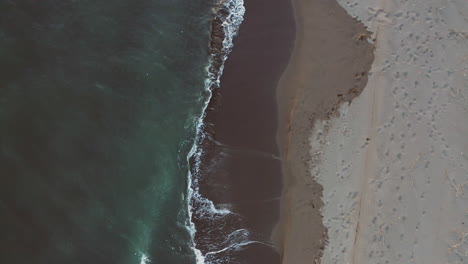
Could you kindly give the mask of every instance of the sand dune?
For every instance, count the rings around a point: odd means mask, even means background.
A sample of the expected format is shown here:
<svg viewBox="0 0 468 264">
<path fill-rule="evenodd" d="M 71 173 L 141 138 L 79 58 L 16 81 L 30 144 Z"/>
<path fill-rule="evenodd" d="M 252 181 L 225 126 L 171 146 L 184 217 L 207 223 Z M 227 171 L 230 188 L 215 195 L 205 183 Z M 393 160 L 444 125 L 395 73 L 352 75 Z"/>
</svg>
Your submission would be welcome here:
<svg viewBox="0 0 468 264">
<path fill-rule="evenodd" d="M 352 263 L 356 264 L 373 263 L 439 263 L 468 263 L 468 2 L 464 0 L 443 1 L 437 0 L 351 1 L 339 0 L 340 4 L 353 16 L 357 16 L 374 33 L 376 49 L 375 58 L 367 85 L 362 94 L 349 105 L 343 105 L 340 109 L 341 115 L 337 118 L 317 124 L 311 137 L 311 156 L 316 157 L 311 163 L 312 176 L 324 187 L 324 205 L 322 212 L 329 239 L 320 263 Z"/>
</svg>

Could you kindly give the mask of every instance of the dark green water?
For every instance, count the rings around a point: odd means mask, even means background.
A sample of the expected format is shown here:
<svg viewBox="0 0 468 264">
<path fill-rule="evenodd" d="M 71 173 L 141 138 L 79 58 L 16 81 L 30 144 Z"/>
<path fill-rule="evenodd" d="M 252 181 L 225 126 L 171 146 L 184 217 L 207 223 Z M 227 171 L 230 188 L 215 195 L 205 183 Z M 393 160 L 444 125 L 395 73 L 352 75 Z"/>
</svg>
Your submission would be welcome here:
<svg viewBox="0 0 468 264">
<path fill-rule="evenodd" d="M 190 247 L 190 236 L 186 228 L 187 218 L 185 195 L 187 187 L 187 171 L 186 156 L 193 142 L 196 118 L 200 115 L 206 95 L 204 91 L 205 67 L 208 62 L 209 22 L 212 2 L 203 0 L 103 0 L 99 1 L 79 0 L 0 0 L 0 264 L 35 263 L 40 264 L 111 263 L 140 264 L 143 253 L 154 263 L 194 263 L 194 254 Z"/>
</svg>

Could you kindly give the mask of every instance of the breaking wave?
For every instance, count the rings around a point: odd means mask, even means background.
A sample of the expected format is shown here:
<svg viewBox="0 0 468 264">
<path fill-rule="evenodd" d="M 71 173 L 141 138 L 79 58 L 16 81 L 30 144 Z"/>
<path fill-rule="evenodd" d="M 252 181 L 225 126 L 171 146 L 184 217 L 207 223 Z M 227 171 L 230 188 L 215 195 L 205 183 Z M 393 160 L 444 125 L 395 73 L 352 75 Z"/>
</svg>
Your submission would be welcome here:
<svg viewBox="0 0 468 264">
<path fill-rule="evenodd" d="M 244 17 L 245 9 L 243 0 L 222 0 L 213 10 L 214 15 L 211 32 L 212 37 L 211 44 L 211 53 L 208 66 L 206 67 L 207 77 L 205 81 L 205 89 L 208 94 L 207 99 L 204 104 L 201 116 L 197 119 L 196 128 L 196 137 L 193 145 L 187 156 L 187 161 L 189 165 L 188 178 L 188 194 L 187 204 L 189 217 L 187 226 L 191 236 L 192 248 L 196 257 L 196 264 L 208 264 L 217 262 L 211 260 L 213 255 L 222 252 L 211 252 L 203 254 L 197 246 L 195 239 L 195 235 L 197 231 L 196 226 L 193 221 L 194 214 L 206 220 L 221 220 L 229 215 L 234 214 L 226 208 L 216 208 L 213 202 L 201 195 L 199 189 L 201 158 L 204 154 L 202 145 L 208 136 L 205 132 L 205 123 L 206 111 L 213 96 L 213 90 L 219 88 L 220 84 L 220 79 L 224 69 L 224 65 L 233 46 L 233 39 L 237 34 Z M 226 250 L 249 243 L 247 230 L 237 230 L 229 235 L 223 246 Z"/>
</svg>

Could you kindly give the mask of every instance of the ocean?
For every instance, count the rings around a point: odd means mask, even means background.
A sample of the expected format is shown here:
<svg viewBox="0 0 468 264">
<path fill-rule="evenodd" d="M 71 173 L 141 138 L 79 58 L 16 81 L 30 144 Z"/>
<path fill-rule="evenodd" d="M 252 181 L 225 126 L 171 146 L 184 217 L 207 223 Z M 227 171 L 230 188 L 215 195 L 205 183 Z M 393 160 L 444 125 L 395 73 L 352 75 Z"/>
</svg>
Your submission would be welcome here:
<svg viewBox="0 0 468 264">
<path fill-rule="evenodd" d="M 198 165 L 204 150 L 199 146 L 204 140 L 204 115 L 213 89 L 218 89 L 221 72 L 244 12 L 241 0 L 228 0 L 222 3 L 203 0 L 115 0 L 111 1 L 67 0 L 0 0 L 0 263 L 48 263 L 110 263 L 135 264 L 158 263 L 168 264 L 215 263 L 214 259 L 199 250 L 195 240 L 196 226 L 192 220 L 194 213 L 225 215 L 232 214 L 228 209 L 218 209 L 198 192 Z M 218 27 L 222 32 L 214 45 L 211 27 Z M 214 16 L 219 18 L 213 23 Z"/>
</svg>

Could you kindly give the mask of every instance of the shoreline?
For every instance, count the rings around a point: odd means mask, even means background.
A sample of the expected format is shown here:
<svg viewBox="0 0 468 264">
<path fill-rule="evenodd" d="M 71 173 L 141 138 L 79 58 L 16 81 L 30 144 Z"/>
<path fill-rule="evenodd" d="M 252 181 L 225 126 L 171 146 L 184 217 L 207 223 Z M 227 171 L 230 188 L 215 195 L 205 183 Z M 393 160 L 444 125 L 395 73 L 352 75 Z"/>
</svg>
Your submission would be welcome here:
<svg viewBox="0 0 468 264">
<path fill-rule="evenodd" d="M 279 112 L 279 128 L 277 134 L 277 139 L 282 159 L 283 179 L 280 220 L 273 235 L 275 245 L 282 255 L 282 263 L 293 264 L 313 260 L 319 262 L 328 238 L 327 231 L 322 222 L 321 209 L 323 205 L 322 198 L 322 187 L 310 174 L 309 164 L 318 162 L 318 157 L 311 156 L 309 138 L 316 122 L 336 116 L 339 106 L 345 102 L 349 103 L 362 92 L 367 82 L 367 75 L 373 60 L 373 46 L 366 40 L 370 33 L 362 24 L 352 17 L 335 1 L 314 1 L 292 0 L 297 32 L 293 52 L 288 65 L 282 76 L 277 89 L 277 100 Z"/>
<path fill-rule="evenodd" d="M 279 198 L 281 191 L 280 163 L 276 135 L 277 122 L 276 89 L 280 76 L 287 64 L 292 47 L 294 28 L 292 13 L 288 2 L 280 0 L 264 1 L 244 1 L 246 12 L 238 34 L 234 39 L 234 48 L 225 64 L 219 87 L 212 90 L 212 96 L 205 113 L 204 124 L 204 136 L 200 161 L 199 193 L 205 198 L 213 202 L 214 207 L 208 215 L 202 215 L 208 211 L 202 209 L 194 214 L 194 223 L 197 230 L 195 237 L 197 247 L 206 258 L 207 262 L 221 259 L 230 263 L 280 263 L 280 256 L 272 246 L 270 236 L 273 228 L 279 216 Z M 219 38 L 215 27 L 211 37 Z M 220 45 L 212 41 L 210 45 L 215 49 Z"/>
<path fill-rule="evenodd" d="M 227 0 L 226 2 L 220 3 L 212 9 L 212 18 L 210 22 L 210 38 L 208 48 L 210 56 L 208 59 L 209 63 L 205 69 L 207 74 L 205 82 L 205 91 L 208 96 L 202 111 L 197 121 L 196 128 L 196 135 L 191 149 L 187 155 L 188 172 L 187 191 L 187 209 L 189 218 L 187 226 L 191 239 L 191 245 L 195 258 L 197 264 L 204 264 L 208 250 L 205 243 L 198 244 L 200 235 L 201 234 L 197 234 L 200 225 L 209 220 L 210 216 L 223 216 L 229 213 L 227 210 L 219 210 L 214 207 L 212 201 L 204 197 L 200 192 L 200 188 L 199 183 L 202 177 L 200 169 L 204 153 L 202 153 L 207 142 L 206 137 L 211 135 L 214 132 L 207 126 L 206 121 L 207 113 L 217 99 L 220 79 L 222 75 L 225 62 L 231 51 L 233 43 L 233 39 L 237 34 L 245 12 L 243 4 L 243 0 Z"/>
</svg>

